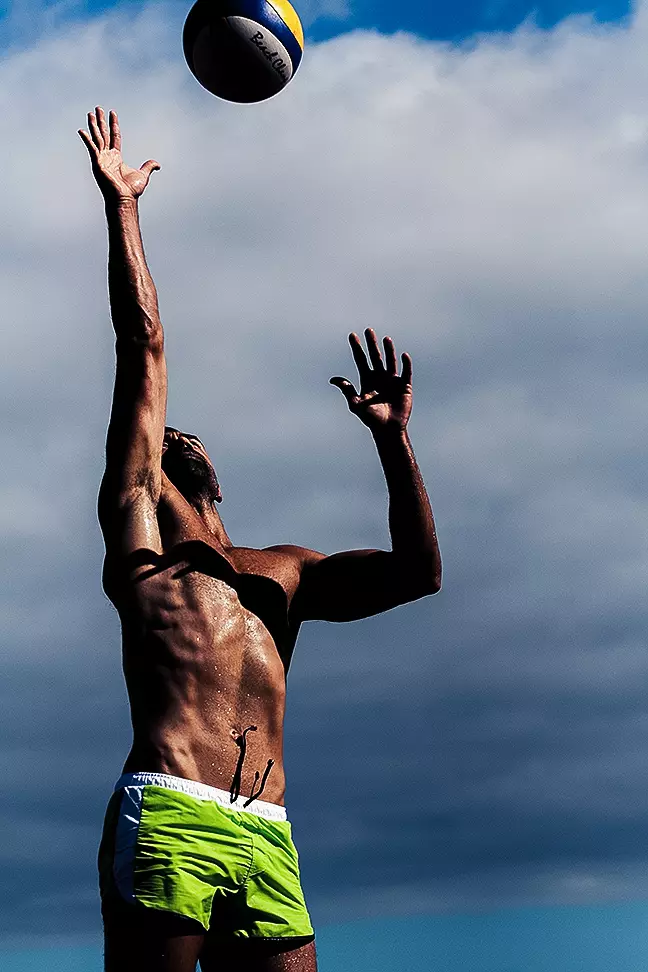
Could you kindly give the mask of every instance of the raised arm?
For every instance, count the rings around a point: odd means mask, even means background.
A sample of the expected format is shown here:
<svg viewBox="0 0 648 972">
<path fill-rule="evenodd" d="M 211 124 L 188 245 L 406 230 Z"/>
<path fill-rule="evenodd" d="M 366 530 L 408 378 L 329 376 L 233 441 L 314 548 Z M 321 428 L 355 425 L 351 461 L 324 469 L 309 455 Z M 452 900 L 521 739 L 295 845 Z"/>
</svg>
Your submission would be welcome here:
<svg viewBox="0 0 648 972">
<path fill-rule="evenodd" d="M 116 375 L 106 449 L 106 468 L 99 496 L 99 516 L 109 554 L 126 554 L 143 547 L 160 552 L 160 541 L 155 512 L 161 489 L 161 458 L 165 421 L 167 384 L 162 325 L 159 316 L 156 290 L 145 259 L 139 225 L 138 200 L 158 164 L 150 159 L 138 170 L 124 165 L 121 153 L 121 136 L 116 113 L 111 111 L 108 122 L 102 109 L 98 108 L 88 118 L 89 132 L 79 132 L 88 149 L 95 178 L 104 199 L 109 241 L 108 277 L 111 312 L 116 338 Z"/>
<path fill-rule="evenodd" d="M 362 618 L 437 592 L 441 585 L 441 560 L 430 502 L 406 431 L 412 405 L 412 365 L 409 355 L 402 354 L 402 372 L 399 376 L 394 342 L 388 336 L 384 340 L 384 361 L 373 329 L 365 331 L 369 360 L 357 335 L 350 335 L 350 343 L 360 380 L 360 392 L 347 379 L 339 377 L 330 379 L 343 393 L 350 409 L 371 431 L 385 475 L 389 496 L 389 520 L 391 551 L 369 550 L 348 551 L 328 556 L 305 550 L 301 550 L 302 570 L 300 583 L 293 605 L 294 621 L 313 619 L 340 621 Z"/>
</svg>

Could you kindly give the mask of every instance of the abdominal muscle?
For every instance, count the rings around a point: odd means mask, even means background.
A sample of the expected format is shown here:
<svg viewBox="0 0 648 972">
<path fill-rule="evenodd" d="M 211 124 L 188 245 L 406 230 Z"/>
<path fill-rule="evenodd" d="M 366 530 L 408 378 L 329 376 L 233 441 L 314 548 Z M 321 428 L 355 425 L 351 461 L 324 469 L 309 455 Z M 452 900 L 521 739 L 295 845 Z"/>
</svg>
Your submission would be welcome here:
<svg viewBox="0 0 648 972">
<path fill-rule="evenodd" d="M 138 595 L 147 594 L 141 619 L 122 613 L 124 671 L 131 707 L 134 742 L 124 767 L 124 772 L 160 772 L 204 783 L 230 791 L 242 749 L 237 742 L 249 726 L 257 727 L 245 734 L 245 754 L 240 777 L 240 795 L 246 798 L 258 789 L 269 760 L 274 761 L 259 799 L 283 806 L 285 785 L 282 750 L 285 701 L 285 671 L 271 635 L 259 619 L 240 604 L 234 591 L 217 578 L 188 575 L 165 591 L 169 578 L 157 577 L 153 591 L 139 590 Z"/>
</svg>

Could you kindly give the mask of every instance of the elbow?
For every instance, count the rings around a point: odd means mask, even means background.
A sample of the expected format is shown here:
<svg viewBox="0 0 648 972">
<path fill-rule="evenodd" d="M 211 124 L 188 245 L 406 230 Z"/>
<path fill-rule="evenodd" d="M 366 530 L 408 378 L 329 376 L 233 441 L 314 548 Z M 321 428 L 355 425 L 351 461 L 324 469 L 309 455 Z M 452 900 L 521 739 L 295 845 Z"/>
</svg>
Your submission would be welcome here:
<svg viewBox="0 0 648 972">
<path fill-rule="evenodd" d="M 149 319 L 142 323 L 134 338 L 137 344 L 146 349 L 153 354 L 162 354 L 164 350 L 164 334 L 161 321 Z"/>
<path fill-rule="evenodd" d="M 428 596 L 438 594 L 442 587 L 442 564 L 437 548 L 419 560 L 417 567 L 418 580 L 421 590 L 420 596 Z"/>
<path fill-rule="evenodd" d="M 157 356 L 164 354 L 164 333 L 162 325 L 157 315 L 147 315 L 133 319 L 122 321 L 115 325 L 117 344 L 117 350 L 138 348 Z"/>
<path fill-rule="evenodd" d="M 434 573 L 431 579 L 430 589 L 429 594 L 435 594 L 439 593 L 442 589 L 442 572 L 440 564 L 438 568 Z"/>
<path fill-rule="evenodd" d="M 427 596 L 434 595 L 440 592 L 442 588 L 442 571 L 439 564 L 430 570 L 426 571 L 424 576 L 421 581 L 422 587 L 422 593 L 418 596 Z"/>
<path fill-rule="evenodd" d="M 434 546 L 426 552 L 422 567 L 422 572 L 425 577 L 427 587 L 426 594 L 431 595 L 439 593 L 442 588 L 442 562 L 438 546 L 435 540 Z"/>
<path fill-rule="evenodd" d="M 401 570 L 401 581 L 406 602 L 437 594 L 442 590 L 442 571 L 441 562 L 438 557 L 427 557 L 408 564 L 407 570 Z"/>
</svg>

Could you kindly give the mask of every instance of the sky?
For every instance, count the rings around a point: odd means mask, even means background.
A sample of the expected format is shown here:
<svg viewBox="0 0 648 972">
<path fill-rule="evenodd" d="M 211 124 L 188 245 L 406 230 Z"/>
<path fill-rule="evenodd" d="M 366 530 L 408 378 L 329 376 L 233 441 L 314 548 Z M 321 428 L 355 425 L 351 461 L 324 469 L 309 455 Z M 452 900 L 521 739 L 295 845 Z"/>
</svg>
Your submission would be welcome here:
<svg viewBox="0 0 648 972">
<path fill-rule="evenodd" d="M 243 108 L 219 102 L 200 88 L 183 63 L 179 39 L 186 7 L 175 4 L 11 6 L 2 25 L 0 73 L 0 270 L 5 320 L 0 395 L 3 650 L 0 654 L 0 949 L 93 942 L 99 932 L 94 857 L 105 804 L 129 745 L 128 709 L 119 666 L 119 623 L 100 590 L 101 542 L 94 511 L 113 376 L 102 207 L 77 130 L 96 103 L 119 110 L 127 162 L 161 161 L 141 205 L 144 239 L 167 331 L 170 423 L 202 435 L 225 493 L 221 513 L 233 541 L 248 545 L 294 542 L 325 551 L 388 544 L 385 489 L 371 440 L 327 378 L 352 371 L 345 334 L 371 325 L 413 356 L 415 403 L 410 431 L 437 517 L 446 574 L 442 594 L 361 623 L 305 626 L 290 673 L 287 730 L 288 808 L 299 847 L 306 893 L 316 924 L 482 912 L 506 907 L 602 904 L 648 899 L 645 603 L 648 509 L 644 484 L 648 197 L 648 9 L 483 7 L 443 23 L 441 8 L 411 9 L 396 26 L 386 8 L 313 0 L 300 8 L 307 26 L 307 55 L 290 87 L 269 103 Z"/>
</svg>

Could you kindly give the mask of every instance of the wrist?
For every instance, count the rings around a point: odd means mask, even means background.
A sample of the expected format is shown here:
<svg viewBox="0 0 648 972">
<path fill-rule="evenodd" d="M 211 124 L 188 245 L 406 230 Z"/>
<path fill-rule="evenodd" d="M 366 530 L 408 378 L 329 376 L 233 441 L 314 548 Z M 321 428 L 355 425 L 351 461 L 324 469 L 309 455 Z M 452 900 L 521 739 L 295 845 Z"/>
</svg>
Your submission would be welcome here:
<svg viewBox="0 0 648 972">
<path fill-rule="evenodd" d="M 117 194 L 113 195 L 108 195 L 104 196 L 106 215 L 128 215 L 137 214 L 138 210 L 138 198 L 131 195 L 124 195 Z"/>
<path fill-rule="evenodd" d="M 409 441 L 407 426 L 402 426 L 397 423 L 385 423 L 371 428 L 370 430 L 377 444 L 402 442 L 405 443 Z"/>
</svg>

